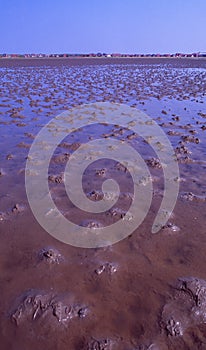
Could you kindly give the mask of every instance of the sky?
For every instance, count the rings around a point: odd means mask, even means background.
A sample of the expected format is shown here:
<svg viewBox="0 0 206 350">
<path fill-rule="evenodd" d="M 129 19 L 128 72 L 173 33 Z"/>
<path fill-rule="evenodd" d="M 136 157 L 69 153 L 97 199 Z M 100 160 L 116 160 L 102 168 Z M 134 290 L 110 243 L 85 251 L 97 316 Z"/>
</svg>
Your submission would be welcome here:
<svg viewBox="0 0 206 350">
<path fill-rule="evenodd" d="M 160 53 L 193 52 L 206 51 L 206 0 L 58 0 L 0 0 L 0 53 L 90 53 L 94 52 L 117 53 Z"/>
</svg>

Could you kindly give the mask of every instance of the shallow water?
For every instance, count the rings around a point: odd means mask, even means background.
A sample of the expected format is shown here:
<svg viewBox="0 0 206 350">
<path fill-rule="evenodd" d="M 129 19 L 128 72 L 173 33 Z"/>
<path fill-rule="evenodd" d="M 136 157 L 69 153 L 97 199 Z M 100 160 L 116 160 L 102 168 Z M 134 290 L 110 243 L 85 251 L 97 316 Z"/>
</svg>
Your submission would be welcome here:
<svg viewBox="0 0 206 350">
<path fill-rule="evenodd" d="M 190 60 L 149 61 L 145 60 L 129 60 L 106 64 L 103 60 L 27 61 L 0 61 L 0 150 L 0 231 L 1 235 L 0 258 L 1 279 L 0 288 L 0 321 L 2 349 L 77 349 L 122 349 L 126 350 L 141 349 L 206 349 L 205 302 L 190 305 L 187 299 L 188 288 L 180 299 L 181 311 L 178 305 L 179 295 L 175 294 L 178 278 L 187 277 L 205 280 L 205 209 L 206 187 L 205 181 L 206 113 L 205 107 L 206 61 Z M 101 214 L 88 214 L 74 207 L 66 194 L 62 178 L 67 160 L 80 145 L 92 139 L 112 137 L 121 140 L 125 140 L 137 150 L 148 164 L 153 180 L 153 198 L 151 208 L 144 222 L 128 237 L 115 245 L 104 248 L 92 249 L 77 248 L 64 244 L 50 236 L 36 221 L 29 206 L 25 189 L 25 166 L 30 146 L 38 132 L 50 119 L 69 108 L 84 104 L 106 101 L 122 103 L 145 112 L 159 124 L 167 135 L 175 150 L 180 170 L 180 190 L 176 205 L 167 225 L 156 234 L 151 233 L 152 224 L 163 197 L 164 186 L 162 169 L 157 166 L 156 155 L 142 138 L 116 125 L 98 125 L 88 126 L 70 135 L 57 148 L 50 163 L 48 184 L 55 204 L 67 218 L 84 227 L 108 225 L 118 220 L 129 208 L 134 190 L 130 174 L 116 162 L 105 159 L 92 163 L 83 176 L 83 188 L 89 199 L 96 201 L 102 196 L 101 185 L 105 179 L 115 178 L 120 188 L 120 196 L 112 211 Z M 195 282 L 203 294 L 205 282 Z M 175 311 L 172 320 L 168 319 L 171 305 Z M 189 290 L 190 299 L 195 300 L 196 294 Z M 193 316 L 187 316 L 190 308 L 195 311 Z"/>
</svg>

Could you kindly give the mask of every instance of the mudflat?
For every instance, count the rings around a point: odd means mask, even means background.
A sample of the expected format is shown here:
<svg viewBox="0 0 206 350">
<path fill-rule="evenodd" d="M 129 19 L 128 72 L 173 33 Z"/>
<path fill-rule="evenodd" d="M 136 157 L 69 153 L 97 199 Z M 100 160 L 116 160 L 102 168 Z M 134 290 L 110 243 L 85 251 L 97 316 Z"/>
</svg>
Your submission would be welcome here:
<svg viewBox="0 0 206 350">
<path fill-rule="evenodd" d="M 127 350 L 206 349 L 206 274 L 205 267 L 206 233 L 205 229 L 206 189 L 205 177 L 206 161 L 205 151 L 206 147 L 206 59 L 92 59 L 0 59 L 0 68 L 0 233 L 1 237 L 0 254 L 0 331 L 0 341 L 2 350 L 44 349 L 57 350 Z M 100 248 L 81 248 L 62 243 L 53 237 L 41 227 L 33 215 L 28 202 L 25 187 L 25 167 L 31 145 L 40 129 L 53 118 L 63 112 L 80 105 L 98 102 L 109 102 L 123 104 L 145 112 L 162 128 L 173 146 L 175 158 L 179 166 L 180 173 L 176 180 L 180 187 L 176 205 L 166 225 L 156 235 L 151 232 L 152 224 L 164 195 L 164 173 L 158 158 L 148 143 L 137 134 L 116 124 L 102 124 L 88 125 L 70 134 L 58 146 L 51 159 L 48 174 L 48 184 L 53 201 L 66 218 L 86 229 L 110 225 L 126 215 L 133 199 L 134 189 L 129 170 L 120 163 L 106 158 L 95 162 L 86 169 L 83 178 L 83 188 L 86 195 L 91 201 L 98 201 L 103 197 L 102 182 L 113 177 L 119 185 L 120 195 L 114 206 L 105 213 L 87 213 L 74 206 L 65 192 L 63 173 L 68 160 L 81 145 L 91 140 L 113 138 L 129 144 L 142 156 L 150 171 L 151 177 L 143 179 L 145 187 L 150 180 L 154 189 L 151 207 L 143 223 L 125 239 L 111 246 Z M 50 208 L 46 208 L 45 215 L 50 215 Z"/>
</svg>

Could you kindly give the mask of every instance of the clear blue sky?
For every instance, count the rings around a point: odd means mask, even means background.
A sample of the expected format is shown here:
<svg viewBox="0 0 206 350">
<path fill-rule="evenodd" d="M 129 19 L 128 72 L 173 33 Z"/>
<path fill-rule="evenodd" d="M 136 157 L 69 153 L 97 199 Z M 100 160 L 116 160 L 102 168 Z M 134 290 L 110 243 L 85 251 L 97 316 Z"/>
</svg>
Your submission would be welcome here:
<svg viewBox="0 0 206 350">
<path fill-rule="evenodd" d="M 0 0 L 0 53 L 23 53 L 32 52 L 37 53 L 68 52 L 72 53 L 97 52 L 147 53 L 188 52 L 206 51 L 206 0 L 58 0 Z"/>
</svg>

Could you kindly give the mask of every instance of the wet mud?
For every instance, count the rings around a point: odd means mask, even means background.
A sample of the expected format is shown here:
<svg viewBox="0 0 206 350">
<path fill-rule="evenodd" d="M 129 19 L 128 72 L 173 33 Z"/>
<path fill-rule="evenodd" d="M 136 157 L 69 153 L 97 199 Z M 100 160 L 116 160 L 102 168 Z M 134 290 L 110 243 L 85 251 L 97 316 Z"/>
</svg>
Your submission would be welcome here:
<svg viewBox="0 0 206 350">
<path fill-rule="evenodd" d="M 206 60 L 174 59 L 125 59 L 11 60 L 0 59 L 0 233 L 1 237 L 0 254 L 0 346 L 2 350 L 69 350 L 206 350 L 206 234 L 205 230 L 206 188 L 205 178 L 206 118 L 205 104 L 206 100 Z M 94 202 L 115 200 L 115 204 L 104 213 L 90 213 L 75 207 L 66 193 L 64 173 L 67 162 L 81 145 L 91 140 L 113 138 L 129 144 L 142 156 L 149 170 L 150 176 L 135 179 L 143 188 L 152 184 L 153 197 L 150 209 L 143 223 L 129 236 L 117 244 L 103 248 L 83 249 L 64 244 L 48 234 L 35 219 L 29 206 L 25 188 L 25 167 L 30 147 L 40 129 L 54 117 L 70 108 L 87 103 L 105 102 L 106 101 L 125 104 L 143 111 L 155 120 L 168 137 L 174 149 L 174 157 L 179 166 L 180 175 L 170 181 L 179 182 L 180 189 L 175 208 L 168 221 L 157 234 L 152 234 L 151 228 L 164 194 L 164 165 L 149 145 L 150 137 L 144 141 L 138 134 L 119 125 L 101 124 L 88 125 L 71 133 L 57 147 L 50 161 L 48 173 L 48 185 L 53 201 L 64 216 L 87 230 L 111 225 L 120 219 L 133 220 L 129 209 L 134 197 L 134 187 L 129 165 L 104 158 L 89 165 L 83 174 L 82 187 L 87 198 Z M 119 195 L 114 191 L 103 193 L 102 184 L 111 177 L 119 184 Z M 50 217 L 52 208 L 45 208 L 45 215 Z"/>
</svg>

